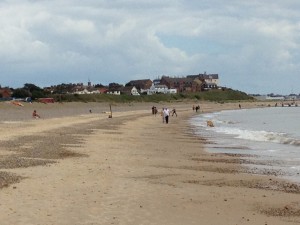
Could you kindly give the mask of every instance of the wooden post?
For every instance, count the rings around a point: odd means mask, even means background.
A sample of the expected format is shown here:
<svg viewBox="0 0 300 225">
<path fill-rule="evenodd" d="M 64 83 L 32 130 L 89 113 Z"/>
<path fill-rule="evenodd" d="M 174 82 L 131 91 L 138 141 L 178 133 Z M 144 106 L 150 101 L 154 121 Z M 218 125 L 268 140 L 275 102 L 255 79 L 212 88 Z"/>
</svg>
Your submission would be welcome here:
<svg viewBox="0 0 300 225">
<path fill-rule="evenodd" d="M 110 114 L 108 118 L 112 118 L 112 114 L 111 103 L 110 105 Z"/>
</svg>

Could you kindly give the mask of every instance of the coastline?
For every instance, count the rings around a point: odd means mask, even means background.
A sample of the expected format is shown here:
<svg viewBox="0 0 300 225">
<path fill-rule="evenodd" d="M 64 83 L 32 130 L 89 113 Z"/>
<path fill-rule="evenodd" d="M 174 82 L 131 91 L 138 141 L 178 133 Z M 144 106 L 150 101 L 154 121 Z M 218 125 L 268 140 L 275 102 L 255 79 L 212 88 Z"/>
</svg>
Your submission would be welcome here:
<svg viewBox="0 0 300 225">
<path fill-rule="evenodd" d="M 12 181 L 0 189 L 0 214 L 5 224 L 200 224 L 300 224 L 299 186 L 270 176 L 253 175 L 241 170 L 241 157 L 221 154 L 211 154 L 204 151 L 204 140 L 191 135 L 187 121 L 193 113 L 191 103 L 181 103 L 176 105 L 178 118 L 170 118 L 170 124 L 163 124 L 159 115 L 155 116 L 151 115 L 151 104 L 113 106 L 113 119 L 107 119 L 107 104 L 89 114 L 85 113 L 90 107 L 80 106 L 76 113 L 65 110 L 60 116 L 55 115 L 51 118 L 36 120 L 29 119 L 15 124 L 1 124 L 1 128 L 5 128 L 6 132 L 0 136 L 2 157 L 0 173 L 9 173 Z M 237 103 L 200 103 L 203 112 L 237 108 Z M 9 156 L 18 167 L 11 166 L 2 160 Z M 243 103 L 243 107 L 258 107 L 261 103 Z M 159 108 L 165 105 L 172 107 L 173 103 L 164 104 L 160 103 Z M 42 105 L 37 111 L 44 110 Z M 33 109 L 28 107 L 28 113 Z"/>
<path fill-rule="evenodd" d="M 263 108 L 256 108 L 244 110 L 225 110 L 218 113 L 214 112 L 191 118 L 190 122 L 194 129 L 195 135 L 199 135 L 203 138 L 207 138 L 206 148 L 209 153 L 220 153 L 230 155 L 240 155 L 239 162 L 243 165 L 246 172 L 261 175 L 272 175 L 300 185 L 298 164 L 299 142 L 298 124 L 296 124 L 299 108 L 265 107 Z M 206 127 L 206 120 L 211 120 L 215 124 L 214 128 Z"/>
</svg>

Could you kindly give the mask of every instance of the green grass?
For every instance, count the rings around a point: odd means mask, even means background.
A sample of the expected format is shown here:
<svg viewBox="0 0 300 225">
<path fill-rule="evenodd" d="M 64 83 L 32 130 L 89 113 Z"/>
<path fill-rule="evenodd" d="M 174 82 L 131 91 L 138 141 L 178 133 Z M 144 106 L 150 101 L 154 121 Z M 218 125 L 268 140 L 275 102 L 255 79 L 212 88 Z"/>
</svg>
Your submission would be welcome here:
<svg viewBox="0 0 300 225">
<path fill-rule="evenodd" d="M 144 95 L 137 96 L 127 95 L 120 95 L 98 94 L 90 94 L 80 95 L 76 94 L 56 95 L 48 96 L 53 97 L 56 101 L 69 102 L 114 102 L 118 103 L 137 102 L 169 102 L 176 101 L 195 100 L 212 101 L 221 102 L 234 101 L 249 100 L 253 100 L 252 97 L 243 92 L 230 89 L 223 90 L 213 90 L 195 93 L 166 94 Z"/>
</svg>

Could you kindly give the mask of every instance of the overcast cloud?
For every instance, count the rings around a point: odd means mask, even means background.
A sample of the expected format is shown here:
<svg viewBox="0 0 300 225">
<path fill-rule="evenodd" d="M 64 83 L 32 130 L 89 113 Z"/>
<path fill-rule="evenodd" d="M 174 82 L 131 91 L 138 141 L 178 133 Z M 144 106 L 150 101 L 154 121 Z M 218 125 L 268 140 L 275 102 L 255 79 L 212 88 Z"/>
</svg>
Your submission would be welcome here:
<svg viewBox="0 0 300 225">
<path fill-rule="evenodd" d="M 162 75 L 183 76 L 188 74 L 211 73 L 218 73 L 221 85 L 251 93 L 276 93 L 281 94 L 300 93 L 300 13 L 300 2 L 296 0 L 192 0 L 80 0 L 0 0 L 0 86 L 21 87 L 26 83 L 32 83 L 41 87 L 63 83 L 87 82 L 107 84 L 113 82 L 124 84 L 132 79 L 154 79 Z"/>
</svg>

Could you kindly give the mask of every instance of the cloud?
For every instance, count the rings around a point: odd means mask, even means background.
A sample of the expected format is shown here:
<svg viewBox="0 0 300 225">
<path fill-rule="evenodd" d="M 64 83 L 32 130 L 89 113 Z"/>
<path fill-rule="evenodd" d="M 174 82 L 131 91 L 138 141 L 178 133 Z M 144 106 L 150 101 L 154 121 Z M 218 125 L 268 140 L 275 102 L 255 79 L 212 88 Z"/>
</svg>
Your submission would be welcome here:
<svg viewBox="0 0 300 225">
<path fill-rule="evenodd" d="M 283 92 L 288 93 L 295 82 L 299 82 L 299 27 L 298 13 L 300 3 L 292 0 L 280 1 L 255 0 L 251 1 L 230 0 L 225 2 L 220 0 L 198 1 L 168 0 L 164 1 L 154 0 L 117 0 L 113 1 L 103 0 L 93 0 L 81 1 L 77 0 L 29 1 L 15 0 L 11 1 L 0 1 L 0 45 L 1 85 L 20 86 L 28 82 L 43 86 L 65 82 L 85 82 L 89 79 L 95 83 L 105 83 L 114 82 L 125 83 L 132 79 L 155 78 L 163 74 L 180 76 L 185 74 L 210 73 L 219 73 L 223 85 L 253 93 Z"/>
</svg>

